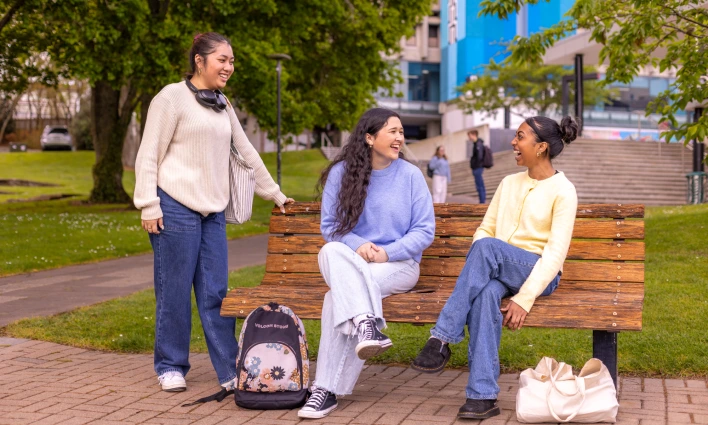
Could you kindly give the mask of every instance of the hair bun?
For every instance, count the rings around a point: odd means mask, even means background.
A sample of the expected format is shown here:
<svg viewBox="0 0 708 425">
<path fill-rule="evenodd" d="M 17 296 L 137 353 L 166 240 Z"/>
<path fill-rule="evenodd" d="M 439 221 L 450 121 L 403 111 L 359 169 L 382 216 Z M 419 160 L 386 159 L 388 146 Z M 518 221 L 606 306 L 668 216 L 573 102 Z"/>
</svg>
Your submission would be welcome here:
<svg viewBox="0 0 708 425">
<path fill-rule="evenodd" d="M 562 141 L 566 144 L 569 144 L 577 138 L 579 127 L 577 123 L 573 117 L 569 116 L 562 117 L 560 124 L 560 129 Z"/>
</svg>

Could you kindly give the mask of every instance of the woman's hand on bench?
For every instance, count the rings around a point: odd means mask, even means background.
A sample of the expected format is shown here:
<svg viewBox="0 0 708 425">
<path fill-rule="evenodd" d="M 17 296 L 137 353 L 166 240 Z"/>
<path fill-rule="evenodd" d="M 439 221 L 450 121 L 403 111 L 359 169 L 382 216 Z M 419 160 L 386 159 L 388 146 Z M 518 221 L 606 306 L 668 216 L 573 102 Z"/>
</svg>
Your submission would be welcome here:
<svg viewBox="0 0 708 425">
<path fill-rule="evenodd" d="M 284 204 L 279 206 L 281 213 L 285 214 L 285 205 L 295 203 L 295 200 L 292 198 L 287 198 L 284 203 Z"/>
</svg>

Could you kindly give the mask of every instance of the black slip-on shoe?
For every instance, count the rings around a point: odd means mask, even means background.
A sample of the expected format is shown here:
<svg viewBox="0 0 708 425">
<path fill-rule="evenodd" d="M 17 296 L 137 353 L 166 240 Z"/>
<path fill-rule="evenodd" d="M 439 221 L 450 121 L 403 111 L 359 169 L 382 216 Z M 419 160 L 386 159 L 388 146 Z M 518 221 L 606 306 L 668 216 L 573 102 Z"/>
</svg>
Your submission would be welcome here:
<svg viewBox="0 0 708 425">
<path fill-rule="evenodd" d="M 442 371 L 449 360 L 451 356 L 451 351 L 448 344 L 443 344 L 442 341 L 436 338 L 429 338 L 421 351 L 411 364 L 412 369 L 425 373 L 436 373 Z"/>
<path fill-rule="evenodd" d="M 463 419 L 484 419 L 499 415 L 500 413 L 500 409 L 497 404 L 497 400 L 483 400 L 467 399 L 466 403 L 460 408 L 457 417 Z"/>
</svg>

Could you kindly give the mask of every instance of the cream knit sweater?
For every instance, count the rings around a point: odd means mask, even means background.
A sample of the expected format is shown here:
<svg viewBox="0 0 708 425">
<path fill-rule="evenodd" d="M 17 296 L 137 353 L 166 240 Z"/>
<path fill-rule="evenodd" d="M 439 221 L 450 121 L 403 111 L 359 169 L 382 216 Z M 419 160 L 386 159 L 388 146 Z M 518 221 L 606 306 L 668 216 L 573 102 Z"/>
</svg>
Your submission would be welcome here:
<svg viewBox="0 0 708 425">
<path fill-rule="evenodd" d="M 547 179 L 539 181 L 529 177 L 527 171 L 505 177 L 496 191 L 481 225 L 474 234 L 474 241 L 487 237 L 494 237 L 517 247 L 537 254 L 541 256 L 519 292 L 511 299 L 529 313 L 537 297 L 538 297 L 562 268 L 570 245 L 577 211 L 577 196 L 574 185 L 560 172 Z"/>
<path fill-rule="evenodd" d="M 230 141 L 232 136 L 236 148 L 250 166 L 254 168 L 256 180 L 256 194 L 281 206 L 286 198 L 268 172 L 258 153 L 248 140 L 232 108 L 228 107 L 226 111 L 218 112 L 200 105 L 184 82 L 166 85 L 150 104 L 144 133 L 138 153 L 135 167 L 136 181 L 133 204 L 142 211 L 142 220 L 156 219 L 163 216 L 157 191 L 158 186 L 181 204 L 205 216 L 225 209 L 229 200 L 229 169 Z"/>
</svg>

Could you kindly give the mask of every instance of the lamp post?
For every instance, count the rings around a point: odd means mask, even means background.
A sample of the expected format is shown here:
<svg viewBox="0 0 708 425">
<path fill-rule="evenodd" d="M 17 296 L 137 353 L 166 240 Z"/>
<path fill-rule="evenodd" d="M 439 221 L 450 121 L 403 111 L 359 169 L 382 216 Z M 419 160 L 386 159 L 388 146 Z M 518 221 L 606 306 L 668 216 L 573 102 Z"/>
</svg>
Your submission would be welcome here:
<svg viewBox="0 0 708 425">
<path fill-rule="evenodd" d="M 281 69 L 282 71 L 281 60 L 291 60 L 290 55 L 279 53 L 274 54 L 270 54 L 266 57 L 277 61 L 276 69 L 277 77 L 277 182 L 280 187 L 281 185 Z"/>
</svg>

